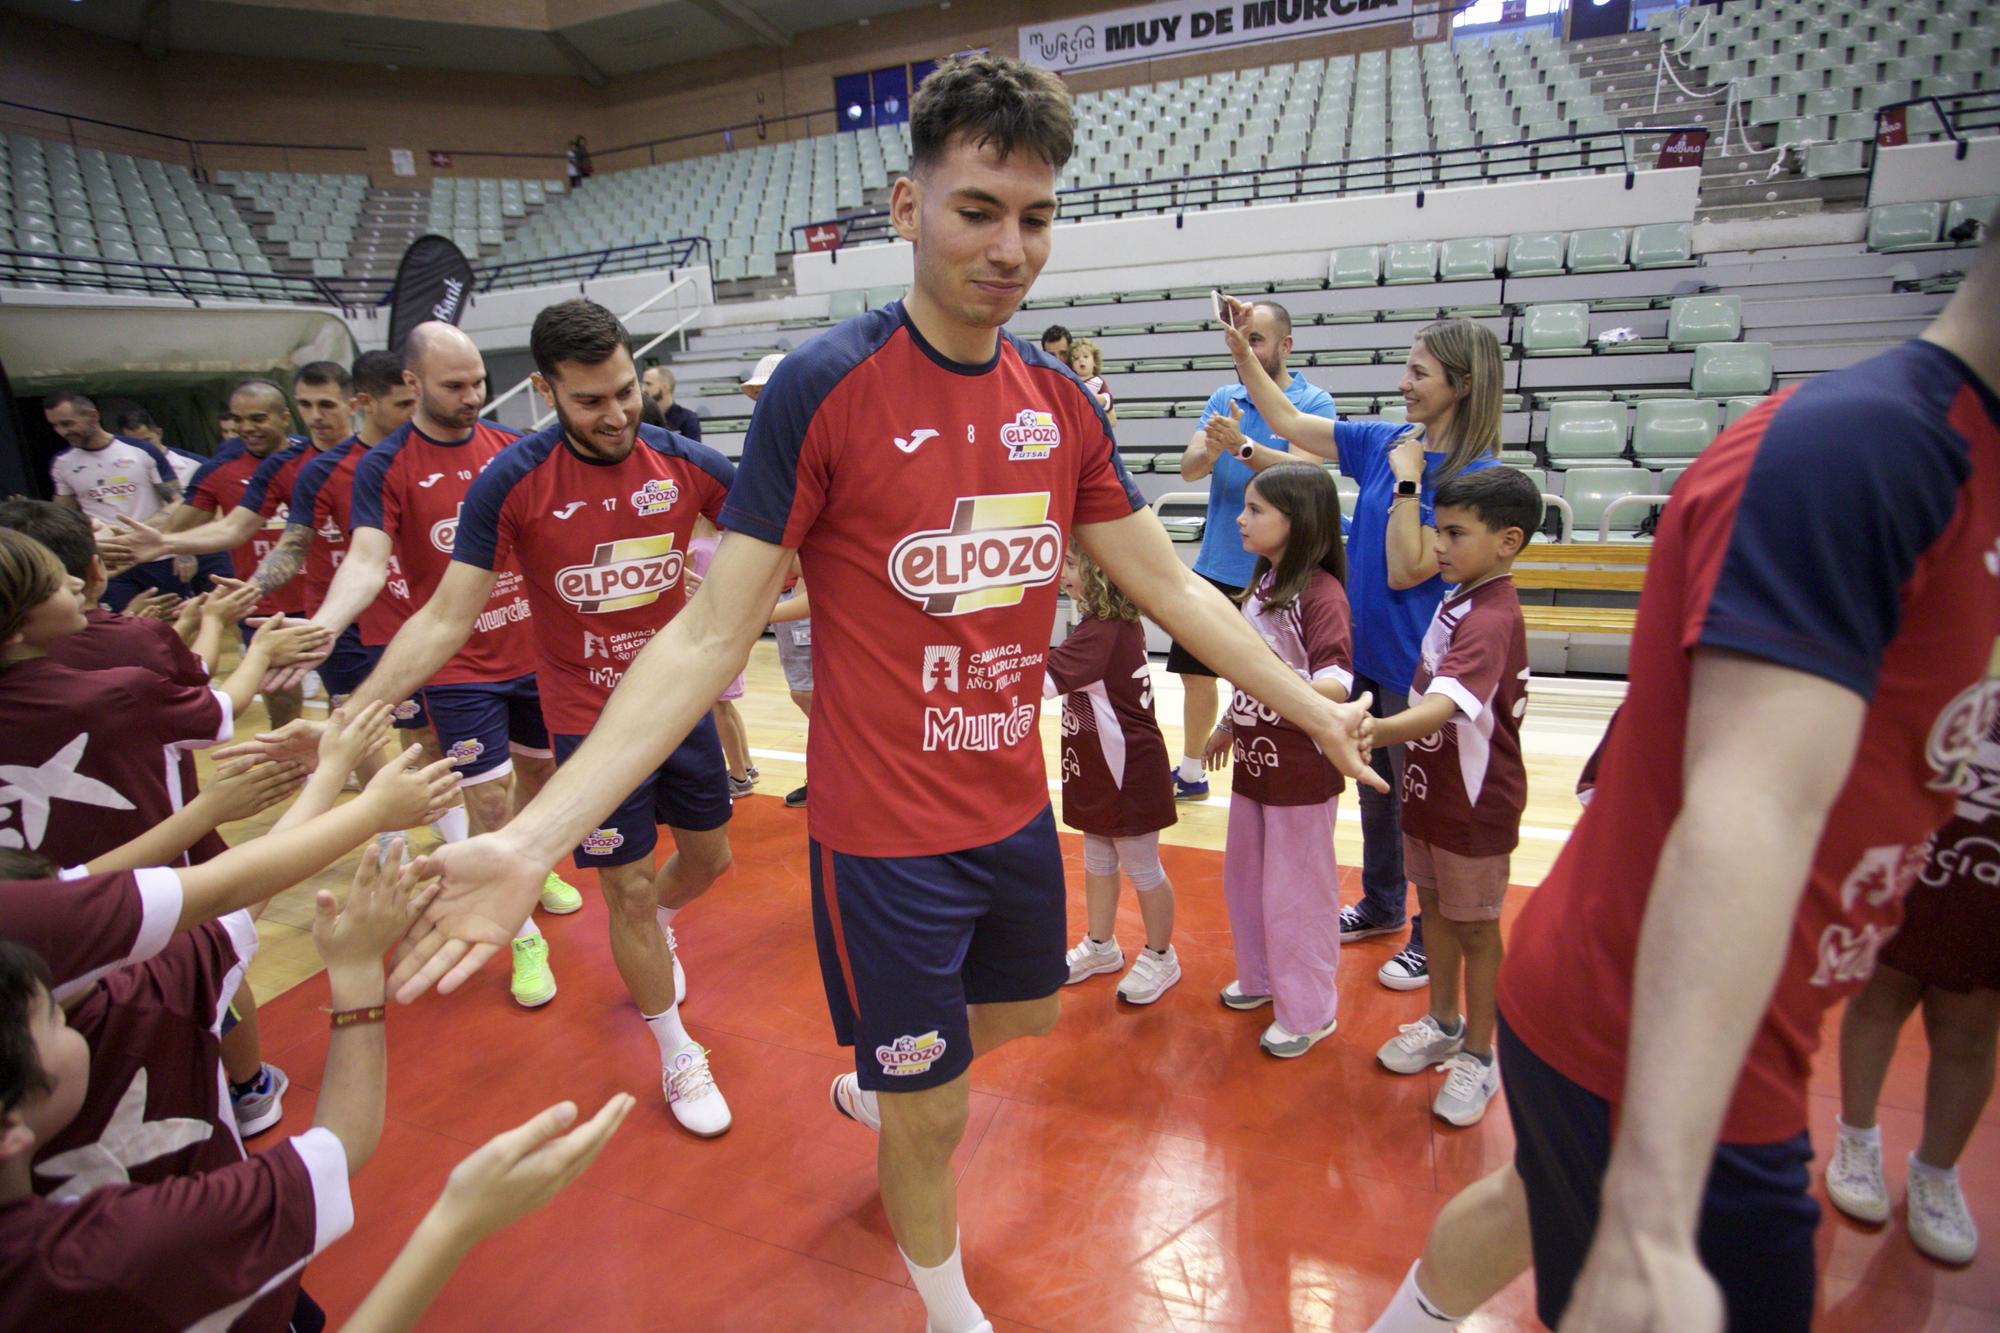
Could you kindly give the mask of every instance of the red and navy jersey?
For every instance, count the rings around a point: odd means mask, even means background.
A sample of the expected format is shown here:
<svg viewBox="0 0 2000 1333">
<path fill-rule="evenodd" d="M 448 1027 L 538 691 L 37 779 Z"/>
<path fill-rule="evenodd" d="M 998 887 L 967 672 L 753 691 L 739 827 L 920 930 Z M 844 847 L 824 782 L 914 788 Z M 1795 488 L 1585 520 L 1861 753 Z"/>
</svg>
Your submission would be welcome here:
<svg viewBox="0 0 2000 1333">
<path fill-rule="evenodd" d="M 186 502 L 193 508 L 222 515 L 238 507 L 255 510 L 266 520 L 250 539 L 229 552 L 235 578 L 247 581 L 254 576 L 263 558 L 278 544 L 286 524 L 284 501 L 289 493 L 289 480 L 311 450 L 310 442 L 294 437 L 289 443 L 261 459 L 243 449 L 236 440 L 236 449 L 219 453 L 194 474 Z M 259 600 L 257 615 L 298 614 L 304 607 L 302 591 L 290 583 Z M 274 484 L 282 477 L 285 486 Z"/>
<path fill-rule="evenodd" d="M 1428 693 L 1446 696 L 1457 710 L 1437 733 L 1407 744 L 1401 789 L 1403 827 L 1412 837 L 1465 857 L 1506 855 L 1515 848 L 1526 795 L 1526 777 L 1520 742 L 1520 723 L 1526 712 L 1529 670 L 1524 623 L 1513 578 L 1502 574 L 1467 588 L 1453 588 L 1440 603 L 1422 642 L 1409 700 L 1412 706 Z"/>
<path fill-rule="evenodd" d="M 718 520 L 736 468 L 717 451 L 668 431 L 642 424 L 630 453 L 618 463 L 592 459 L 573 449 L 559 423 L 513 444 L 472 484 L 458 526 L 453 559 L 486 570 L 519 569 L 526 582 L 537 655 L 535 667 L 545 723 L 555 733 L 578 736 L 589 732 L 634 656 L 685 604 L 684 567 L 698 517 Z"/>
<path fill-rule="evenodd" d="M 1629 692 L 1603 751 L 1595 793 L 1552 871 L 1524 908 L 1500 978 L 1499 1005 L 1520 1037 L 1561 1073 L 1615 1104 L 1623 1090 L 1637 940 L 1663 843 L 1681 807 L 1684 742 L 1693 651 L 1711 648 L 1748 655 L 1837 683 L 1869 701 L 1859 747 L 1815 853 L 1776 989 L 1735 1089 L 1721 1138 L 1744 1143 L 1782 1141 L 1806 1128 L 1806 1080 L 1825 1008 L 1864 983 L 1900 919 L 1901 899 L 1924 866 L 1931 835 L 1952 813 L 1979 745 L 2000 707 L 2000 401 L 1960 360 L 1935 344 L 1917 341 L 1769 400 L 1723 433 L 1679 483 L 1658 529 L 1634 633 Z"/>
<path fill-rule="evenodd" d="M 1086 617 L 1048 655 L 1045 692 L 1064 695 L 1061 733 L 1063 822 L 1084 833 L 1113 838 L 1147 835 L 1177 822 L 1168 753 L 1154 711 L 1150 667 L 1142 624 L 1108 617 Z M 938 668 L 955 674 L 956 662 L 944 662 Z"/>
<path fill-rule="evenodd" d="M 817 783 L 808 816 L 811 836 L 838 852 L 877 857 L 939 854 L 993 843 L 1021 829 L 1048 804 L 1037 720 L 1064 545 L 1073 524 L 1115 520 L 1145 505 L 1118 462 L 1108 420 L 1066 367 L 1002 331 L 993 359 L 981 365 L 956 364 L 926 343 L 897 302 L 842 323 L 786 356 L 758 401 L 721 526 L 797 550 L 813 597 L 814 720 L 807 758 Z M 938 654 L 958 656 L 958 688 L 941 693 L 926 684 Z"/>
<path fill-rule="evenodd" d="M 410 607 L 420 606 L 433 595 L 451 562 L 462 504 L 479 474 L 519 437 L 515 432 L 481 419 L 463 441 L 434 440 L 408 422 L 362 455 L 354 478 L 351 514 L 353 528 L 374 527 L 388 534 L 408 581 Z M 463 646 L 428 682 L 439 685 L 500 682 L 526 676 L 534 671 L 534 645 L 527 621 L 531 610 L 516 563 L 503 561 L 487 604 Z"/>
<path fill-rule="evenodd" d="M 1344 779 L 1306 733 L 1239 688 L 1233 694 L 1228 715 L 1232 729 L 1232 795 L 1270 805 L 1311 805 L 1330 801 L 1344 789 Z M 1243 614 L 1280 659 L 1306 681 L 1336 681 L 1351 694 L 1353 686 L 1353 654 L 1350 607 L 1342 583 L 1324 570 L 1315 568 L 1305 588 L 1286 607 L 1274 609 L 1264 600 L 1271 586 L 1269 573 L 1243 604 Z"/>
<path fill-rule="evenodd" d="M 323 604 L 336 572 L 349 548 L 353 487 L 356 471 L 368 448 L 353 435 L 307 461 L 296 476 L 288 505 L 292 522 L 310 525 L 315 533 L 301 573 L 307 610 L 314 613 Z M 354 622 L 364 646 L 385 646 L 411 612 L 408 581 L 397 556 L 391 552 L 384 587 Z"/>
</svg>

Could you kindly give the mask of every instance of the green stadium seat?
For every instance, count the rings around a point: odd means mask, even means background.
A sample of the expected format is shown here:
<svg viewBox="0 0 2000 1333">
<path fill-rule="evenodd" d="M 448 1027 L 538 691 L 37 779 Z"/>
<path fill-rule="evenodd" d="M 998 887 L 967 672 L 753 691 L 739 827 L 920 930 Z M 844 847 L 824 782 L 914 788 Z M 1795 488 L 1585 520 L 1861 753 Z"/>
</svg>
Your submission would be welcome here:
<svg viewBox="0 0 2000 1333">
<path fill-rule="evenodd" d="M 1566 268 L 1573 273 L 1613 271 L 1627 267 L 1628 233 L 1624 228 L 1583 229 L 1569 235 Z"/>
<path fill-rule="evenodd" d="M 1725 399 L 1723 403 L 1724 425 L 1732 424 L 1752 410 L 1765 399 L 1760 396 L 1736 396 Z"/>
<path fill-rule="evenodd" d="M 1671 303 L 1667 337 L 1674 347 L 1710 342 L 1733 342 L 1741 336 L 1741 298 L 1737 296 L 1711 296 L 1676 297 Z"/>
<path fill-rule="evenodd" d="M 1697 397 L 1721 397 L 1767 393 L 1773 384 L 1772 344 L 1760 342 L 1710 343 L 1696 346 L 1692 380 L 1693 391 Z"/>
<path fill-rule="evenodd" d="M 1622 458 L 1626 442 L 1626 407 L 1619 402 L 1566 401 L 1552 404 L 1549 410 L 1545 448 L 1550 467 L 1564 469 Z"/>
<path fill-rule="evenodd" d="M 1893 251 L 1931 246 L 1937 243 L 1942 223 L 1943 204 L 1933 202 L 1887 205 L 1870 209 L 1867 236 L 1868 249 L 1878 251 Z"/>
<path fill-rule="evenodd" d="M 1329 264 L 1329 284 L 1335 288 L 1377 285 L 1381 280 L 1382 247 L 1367 246 L 1343 248 L 1333 251 Z"/>
<path fill-rule="evenodd" d="M 1573 540 L 1595 541 L 1606 511 L 1614 501 L 1626 496 L 1661 493 L 1658 483 L 1650 471 L 1640 468 L 1585 467 L 1571 470 L 1565 474 L 1563 496 L 1572 509 L 1575 524 Z M 1635 536 L 1651 509 L 1644 505 L 1624 505 L 1613 514 L 1610 531 L 1613 538 Z"/>
<path fill-rule="evenodd" d="M 1857 140 L 1813 144 L 1806 151 L 1806 176 L 1816 179 L 1860 174 L 1866 171 L 1866 145 Z"/>
<path fill-rule="evenodd" d="M 1384 268 L 1384 281 L 1389 284 L 1431 283 L 1438 279 L 1438 246 L 1434 241 L 1393 243 L 1388 247 Z"/>
<path fill-rule="evenodd" d="M 1551 232 L 1522 233 L 1510 237 L 1507 252 L 1507 272 L 1510 277 L 1534 276 L 1559 274 L 1563 271 L 1564 239 L 1561 233 Z"/>
<path fill-rule="evenodd" d="M 1573 353 L 1586 350 L 1589 337 L 1590 309 L 1586 302 L 1564 302 L 1530 306 L 1523 312 L 1521 345 L 1528 354 Z"/>
<path fill-rule="evenodd" d="M 908 289 L 902 283 L 869 288 L 866 292 L 867 305 L 869 309 L 881 308 L 895 301 L 902 299 Z"/>
<path fill-rule="evenodd" d="M 1483 280 L 1493 278 L 1495 271 L 1495 247 L 1491 237 L 1446 240 L 1440 247 L 1439 276 L 1445 281 Z"/>
<path fill-rule="evenodd" d="M 1359 483 L 1343 474 L 1335 473 L 1334 482 L 1343 514 L 1351 520 L 1358 499 Z"/>
<path fill-rule="evenodd" d="M 1632 453 L 1641 466 L 1679 465 L 1691 461 L 1714 439 L 1719 429 L 1718 404 L 1710 399 L 1656 399 L 1638 403 L 1635 408 L 1632 430 Z"/>
<path fill-rule="evenodd" d="M 2000 195 L 1987 195 L 1954 200 L 1947 207 L 1943 224 L 1943 235 L 1947 240 L 1961 226 L 1968 221 L 1979 224 L 1981 228 L 2000 206 Z"/>
<path fill-rule="evenodd" d="M 863 291 L 843 291 L 831 294 L 829 305 L 829 317 L 835 320 L 845 320 L 865 312 L 868 307 L 867 293 Z"/>
</svg>

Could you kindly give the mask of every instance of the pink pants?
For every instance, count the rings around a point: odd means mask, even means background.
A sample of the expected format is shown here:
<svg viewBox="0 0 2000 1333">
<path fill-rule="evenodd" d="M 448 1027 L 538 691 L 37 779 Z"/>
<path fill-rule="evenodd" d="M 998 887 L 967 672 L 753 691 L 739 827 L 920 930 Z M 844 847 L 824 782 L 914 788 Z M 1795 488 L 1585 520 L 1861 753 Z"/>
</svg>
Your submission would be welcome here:
<svg viewBox="0 0 2000 1333">
<path fill-rule="evenodd" d="M 1316 805 L 1274 806 L 1232 794 L 1223 872 L 1224 891 L 1233 937 L 1239 987 L 1244 993 L 1273 995 L 1276 1021 L 1292 1034 L 1304 1034 L 1324 1028 L 1334 1020 L 1337 1007 L 1336 974 L 1339 946 L 1338 870 L 1332 841 L 1338 797 Z"/>
</svg>

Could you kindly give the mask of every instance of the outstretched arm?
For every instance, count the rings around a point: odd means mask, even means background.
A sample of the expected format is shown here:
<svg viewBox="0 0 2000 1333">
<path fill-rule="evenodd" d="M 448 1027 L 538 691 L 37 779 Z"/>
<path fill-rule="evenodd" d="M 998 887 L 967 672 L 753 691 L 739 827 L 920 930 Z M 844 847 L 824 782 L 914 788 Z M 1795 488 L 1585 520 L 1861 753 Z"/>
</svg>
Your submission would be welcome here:
<svg viewBox="0 0 2000 1333">
<path fill-rule="evenodd" d="M 1151 510 L 1142 510 L 1111 521 L 1077 525 L 1074 536 L 1120 588 L 1188 650 L 1240 688 L 1307 732 L 1339 771 L 1378 790 L 1387 790 L 1385 781 L 1368 765 L 1368 737 L 1372 730 L 1367 695 L 1352 703 L 1336 703 L 1322 696 L 1277 657 L 1235 607 L 1178 560 L 1164 530 Z"/>
<path fill-rule="evenodd" d="M 486 605 L 498 575 L 462 561 L 453 561 L 430 599 L 398 629 L 373 672 L 355 691 L 351 702 L 356 705 L 377 701 L 392 705 L 409 697 L 440 669 L 465 642 Z"/>
<path fill-rule="evenodd" d="M 1853 764 L 1867 707 L 1861 696 L 1828 680 L 1762 660 L 1712 648 L 1695 654 L 1689 696 L 1682 780 L 1684 799 L 1658 860 L 1638 942 L 1630 1041 L 1620 1123 L 1602 1189 L 1602 1217 L 1562 1329 L 1721 1328 L 1721 1302 L 1695 1251 L 1695 1230 L 1708 1171 L 1729 1101 L 1751 1042 L 1769 1003 L 1824 824 Z"/>
<path fill-rule="evenodd" d="M 278 544 L 264 556 L 251 579 L 264 595 L 268 595 L 287 584 L 302 570 L 315 535 L 310 524 L 288 523 Z"/>
<path fill-rule="evenodd" d="M 1224 335 L 1241 381 L 1259 412 L 1275 434 L 1296 446 L 1324 458 L 1336 458 L 1333 420 L 1300 411 L 1266 372 L 1253 353 L 1239 326 L 1249 317 L 1250 306 L 1233 298 L 1224 297 L 1231 312 L 1231 323 L 1225 325 Z"/>
<path fill-rule="evenodd" d="M 138 564 L 171 556 L 198 555 L 232 550 L 251 539 L 266 520 L 256 509 L 238 506 L 214 521 L 164 531 L 119 515 L 121 529 L 103 544 L 107 553 Z M 184 506 L 169 518 L 169 527 L 181 522 L 184 514 L 200 514 L 198 510 Z"/>
</svg>

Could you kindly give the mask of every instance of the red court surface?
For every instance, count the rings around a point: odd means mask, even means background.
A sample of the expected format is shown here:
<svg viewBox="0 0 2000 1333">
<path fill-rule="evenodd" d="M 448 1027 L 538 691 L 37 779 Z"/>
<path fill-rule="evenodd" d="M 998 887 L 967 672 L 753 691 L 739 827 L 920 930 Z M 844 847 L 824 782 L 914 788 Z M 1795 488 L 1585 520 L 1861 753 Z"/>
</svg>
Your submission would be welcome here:
<svg viewBox="0 0 2000 1333">
<path fill-rule="evenodd" d="M 708 1047 L 736 1120 L 726 1136 L 704 1143 L 678 1129 L 659 1098 L 657 1049 L 623 991 L 610 959 L 602 907 L 585 875 L 586 909 L 565 919 L 541 916 L 561 994 L 532 1013 L 511 1004 L 499 960 L 468 988 L 391 1014 L 388 1125 L 379 1150 L 356 1183 L 357 1228 L 308 1269 L 305 1284 L 339 1325 L 391 1259 L 459 1159 L 489 1136 L 566 1097 L 589 1113 L 619 1089 L 641 1102 L 595 1166 L 549 1207 L 474 1251 L 426 1321 L 434 1329 L 922 1330 L 923 1317 L 875 1195 L 873 1136 L 830 1109 L 827 1087 L 852 1061 L 831 1039 L 808 916 L 804 815 L 763 796 L 737 805 L 734 872 L 676 922 L 690 983 L 685 1022 Z M 1477 1128 L 1454 1130 L 1429 1114 L 1438 1076 L 1396 1077 L 1374 1065 L 1373 1051 L 1426 1002 L 1380 988 L 1372 973 L 1397 945 L 1378 939 L 1342 951 L 1340 1030 L 1300 1061 L 1276 1062 L 1255 1045 L 1269 1014 L 1225 1011 L 1215 993 L 1234 975 L 1216 851 L 1165 849 L 1178 896 L 1184 981 L 1149 1009 L 1118 1007 L 1108 975 L 1063 992 L 1063 1020 L 1052 1038 L 1014 1043 L 976 1064 L 970 1128 L 956 1161 L 969 1285 L 1000 1330 L 1363 1329 L 1389 1298 L 1447 1197 L 1512 1151 L 1502 1100 Z M 1866 1229 L 1828 1211 L 1820 1232 L 1822 1328 L 1843 1330 L 2000 1329 L 2000 1118 L 1990 1109 L 1963 1166 L 1967 1189 L 1989 1248 L 1971 1268 L 1950 1271 L 1918 1255 L 1901 1230 L 1902 1159 L 1917 1137 L 1924 1061 L 1920 1026 L 1913 1022 L 1888 1084 L 1882 1116 L 1896 1220 Z M 315 978 L 262 1008 L 266 1054 L 292 1076 L 283 1131 L 308 1126 L 326 1045 L 324 978 Z M 1530 1278 L 1515 1284 L 1466 1328 L 1535 1328 Z M 1814 1084 L 1814 1139 L 1827 1144 L 1836 1108 L 1831 1025 Z M 1080 842 L 1067 836 L 1073 934 L 1082 919 Z M 1128 891 L 1119 930 L 1129 952 L 1143 937 Z"/>
</svg>

